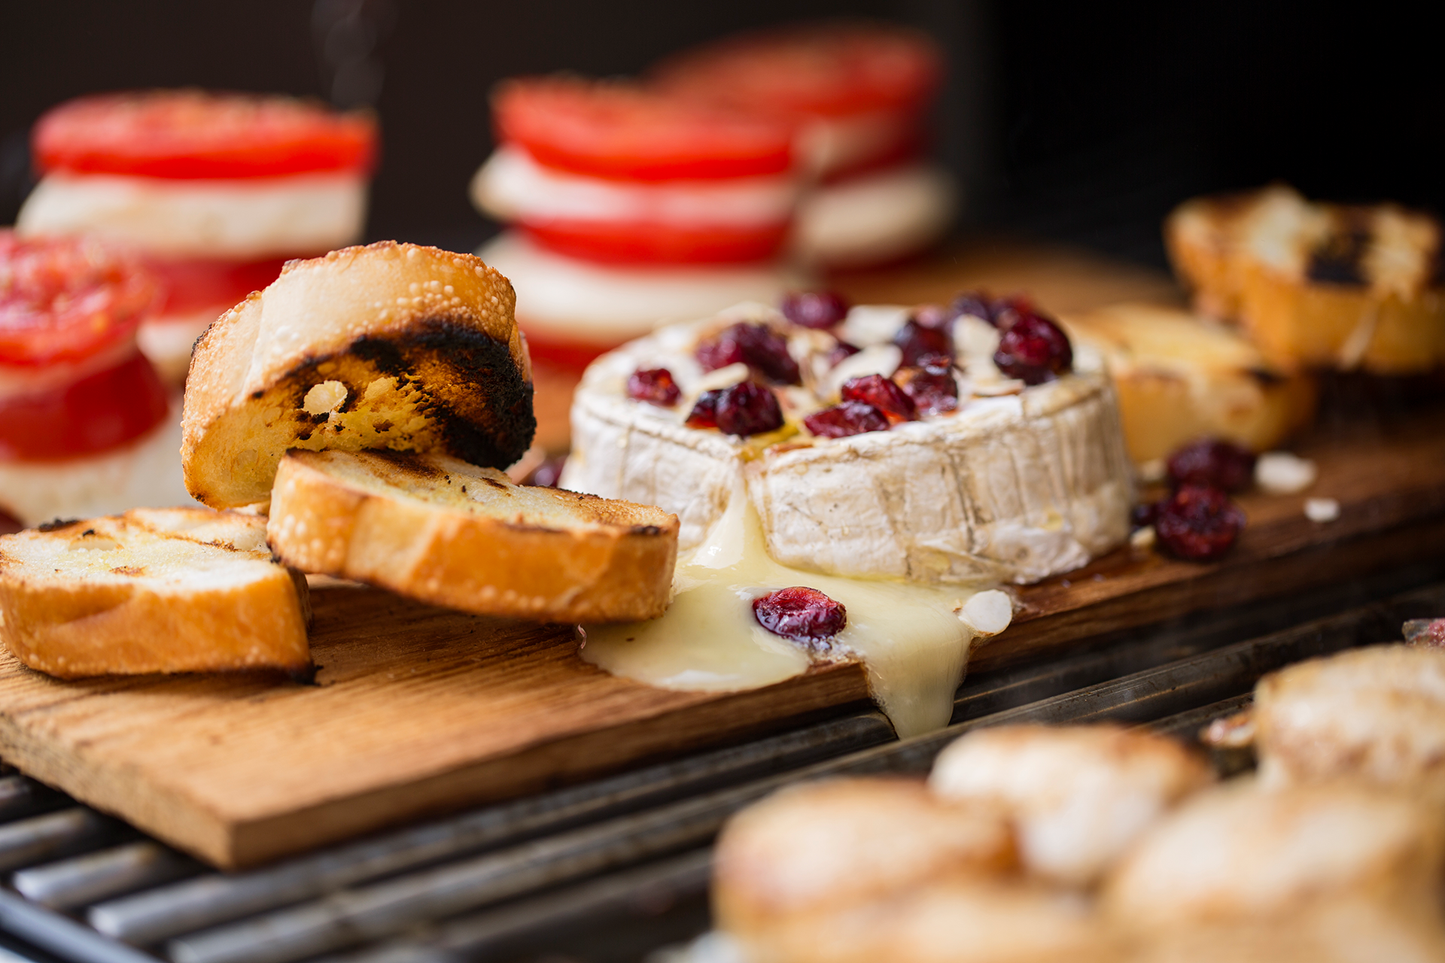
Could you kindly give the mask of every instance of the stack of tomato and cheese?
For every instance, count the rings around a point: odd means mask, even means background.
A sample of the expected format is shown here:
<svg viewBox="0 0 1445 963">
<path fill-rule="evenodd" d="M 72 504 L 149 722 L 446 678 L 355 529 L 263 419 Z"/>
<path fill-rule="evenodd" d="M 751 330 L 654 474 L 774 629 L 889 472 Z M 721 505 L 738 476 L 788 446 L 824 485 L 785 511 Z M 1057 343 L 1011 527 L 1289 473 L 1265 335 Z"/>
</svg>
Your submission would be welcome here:
<svg viewBox="0 0 1445 963">
<path fill-rule="evenodd" d="M 829 24 L 745 37 L 679 55 L 643 81 L 591 81 L 572 76 L 515 79 L 502 84 L 492 99 L 498 147 L 472 181 L 472 199 L 482 211 L 511 228 L 477 253 L 512 279 L 519 293 L 518 315 L 537 361 L 539 407 L 565 407 L 581 367 L 602 352 L 649 331 L 661 321 L 702 317 L 740 301 L 775 302 L 784 291 L 806 285 L 808 271 L 825 266 L 857 266 L 895 260 L 936 241 L 951 219 L 954 194 L 946 174 L 920 160 L 925 143 L 923 116 L 941 77 L 940 56 L 929 39 L 898 27 Z"/>
</svg>

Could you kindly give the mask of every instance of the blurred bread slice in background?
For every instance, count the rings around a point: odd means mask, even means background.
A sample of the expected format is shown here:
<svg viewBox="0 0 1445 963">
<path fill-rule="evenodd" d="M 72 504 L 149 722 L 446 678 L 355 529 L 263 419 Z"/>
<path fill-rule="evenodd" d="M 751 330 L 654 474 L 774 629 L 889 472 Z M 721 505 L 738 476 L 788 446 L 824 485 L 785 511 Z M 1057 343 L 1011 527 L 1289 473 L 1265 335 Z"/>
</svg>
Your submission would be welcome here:
<svg viewBox="0 0 1445 963">
<path fill-rule="evenodd" d="M 1116 386 L 1128 453 L 1136 465 L 1166 457 L 1181 445 L 1203 436 L 1233 440 L 1255 451 L 1269 450 L 1312 420 L 1318 395 L 1311 375 L 1275 365 L 1241 333 L 1177 308 L 1146 304 L 1120 304 L 1062 318 L 1070 337 L 1101 352 Z"/>
<path fill-rule="evenodd" d="M 1289 187 L 1274 185 L 1257 191 L 1192 199 L 1175 210 L 1165 222 L 1166 247 L 1181 279 L 1193 290 L 1196 308 L 1202 313 L 1238 323 L 1274 364 L 1290 368 L 1360 369 L 1373 374 L 1402 375 L 1426 372 L 1445 362 L 1445 292 L 1442 288 L 1440 223 L 1433 217 L 1392 204 L 1346 205 L 1308 201 Z"/>
</svg>

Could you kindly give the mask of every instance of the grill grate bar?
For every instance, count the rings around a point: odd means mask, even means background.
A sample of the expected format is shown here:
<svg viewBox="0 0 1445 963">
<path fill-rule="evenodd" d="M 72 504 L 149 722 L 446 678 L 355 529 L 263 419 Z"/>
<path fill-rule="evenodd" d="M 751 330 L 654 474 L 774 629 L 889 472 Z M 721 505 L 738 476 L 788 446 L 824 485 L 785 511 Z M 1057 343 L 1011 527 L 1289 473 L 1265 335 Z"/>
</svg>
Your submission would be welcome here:
<svg viewBox="0 0 1445 963">
<path fill-rule="evenodd" d="M 12 884 L 19 893 L 40 904 L 61 909 L 75 908 L 139 889 L 168 883 L 182 876 L 200 872 L 203 868 L 200 863 L 156 842 L 144 840 L 18 871 L 12 877 Z"/>
<path fill-rule="evenodd" d="M 1100 721 L 1146 722 L 1246 693 L 1261 674 L 1290 662 L 1388 636 L 1394 631 L 1385 610 L 1369 607 L 1173 662 L 1162 666 L 949 727 L 941 732 L 877 746 L 802 769 L 596 824 L 438 869 L 334 894 L 325 899 L 170 941 L 167 951 L 179 963 L 284 963 L 393 935 L 429 921 L 694 846 L 706 845 L 726 818 L 741 807 L 792 781 L 836 774 L 926 771 L 941 748 L 971 728 L 1018 722 L 1070 723 Z"/>
</svg>

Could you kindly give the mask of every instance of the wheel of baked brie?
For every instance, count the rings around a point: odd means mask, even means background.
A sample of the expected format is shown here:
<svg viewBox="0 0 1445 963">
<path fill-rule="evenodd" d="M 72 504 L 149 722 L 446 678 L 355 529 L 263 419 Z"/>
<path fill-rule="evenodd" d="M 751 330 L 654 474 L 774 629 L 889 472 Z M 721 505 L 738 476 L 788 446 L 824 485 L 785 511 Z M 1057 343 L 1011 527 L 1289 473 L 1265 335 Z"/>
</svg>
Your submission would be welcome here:
<svg viewBox="0 0 1445 963">
<path fill-rule="evenodd" d="M 758 513 L 770 556 L 782 564 L 847 577 L 894 577 L 920 582 L 1032 581 L 1073 569 L 1121 543 L 1127 535 L 1132 485 L 1116 400 L 1099 356 L 1085 349 L 1074 354 L 1059 329 L 1020 303 L 1020 321 L 1002 335 L 1003 342 L 1019 342 L 1025 355 L 1053 345 L 1054 357 L 1030 368 L 1001 344 L 1001 331 L 983 317 L 932 308 L 854 307 L 839 324 L 820 329 L 791 323 L 778 311 L 761 304 L 741 304 L 711 319 L 666 327 L 599 358 L 586 372 L 572 408 L 573 451 L 562 478 L 563 487 L 657 505 L 681 518 L 680 549 L 698 546 L 741 482 Z"/>
</svg>

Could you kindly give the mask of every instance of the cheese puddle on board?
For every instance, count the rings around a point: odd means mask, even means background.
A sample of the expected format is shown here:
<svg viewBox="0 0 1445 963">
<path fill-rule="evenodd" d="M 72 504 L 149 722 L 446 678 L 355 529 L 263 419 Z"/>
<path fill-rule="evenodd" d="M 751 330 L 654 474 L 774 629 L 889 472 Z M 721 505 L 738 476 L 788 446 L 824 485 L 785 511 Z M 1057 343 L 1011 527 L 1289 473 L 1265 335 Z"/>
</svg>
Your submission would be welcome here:
<svg viewBox="0 0 1445 963">
<path fill-rule="evenodd" d="M 782 565 L 768 555 L 759 516 L 740 485 L 734 488 L 727 509 L 701 546 L 677 566 L 674 601 L 662 618 L 651 621 L 587 627 L 582 658 L 616 675 L 663 688 L 696 691 L 732 691 L 762 687 L 804 673 L 814 662 L 803 646 L 768 632 L 754 618 L 751 601 L 776 589 L 802 585 L 819 590 L 846 607 L 846 625 L 831 644 L 838 657 L 853 653 L 863 661 L 871 694 L 902 738 L 947 726 L 956 689 L 962 681 L 973 639 L 996 634 L 1007 626 L 1012 614 L 1010 599 L 999 590 L 827 576 Z"/>
</svg>

